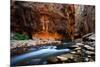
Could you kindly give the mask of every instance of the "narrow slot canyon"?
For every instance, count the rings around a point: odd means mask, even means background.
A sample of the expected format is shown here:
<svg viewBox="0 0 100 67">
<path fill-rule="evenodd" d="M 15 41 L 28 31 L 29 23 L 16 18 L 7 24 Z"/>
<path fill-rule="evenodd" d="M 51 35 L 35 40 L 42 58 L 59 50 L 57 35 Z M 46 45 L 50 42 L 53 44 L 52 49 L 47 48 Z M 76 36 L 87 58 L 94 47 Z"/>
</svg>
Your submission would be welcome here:
<svg viewBox="0 0 100 67">
<path fill-rule="evenodd" d="M 11 45 L 10 43 L 11 57 L 11 66 L 15 66 L 34 65 L 50 64 L 63 63 L 67 63 L 86 62 L 91 62 L 95 61 L 95 7 L 94 5 L 90 5 L 72 4 L 52 3 L 37 2 L 25 1 L 21 1 L 11 0 L 11 4 L 10 6 L 11 12 L 11 16 L 10 14 L 11 20 L 10 28 L 11 30 L 10 39 Z"/>
</svg>

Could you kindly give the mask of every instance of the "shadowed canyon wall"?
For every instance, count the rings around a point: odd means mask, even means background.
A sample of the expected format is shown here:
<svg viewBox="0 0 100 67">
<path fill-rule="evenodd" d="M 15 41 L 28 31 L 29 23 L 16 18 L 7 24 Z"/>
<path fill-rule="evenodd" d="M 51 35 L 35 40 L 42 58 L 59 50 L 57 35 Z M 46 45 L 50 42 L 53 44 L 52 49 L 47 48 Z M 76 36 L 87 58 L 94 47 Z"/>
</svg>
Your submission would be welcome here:
<svg viewBox="0 0 100 67">
<path fill-rule="evenodd" d="M 12 1 L 11 4 L 11 32 L 20 32 L 18 33 L 24 34 L 30 36 L 30 38 L 39 37 L 43 38 L 47 38 L 64 39 L 69 39 L 74 40 L 76 38 L 80 37 L 85 34 L 92 32 L 95 32 L 95 8 L 94 6 L 84 5 L 65 4 L 49 3 L 42 3 L 32 2 L 16 1 Z"/>
</svg>

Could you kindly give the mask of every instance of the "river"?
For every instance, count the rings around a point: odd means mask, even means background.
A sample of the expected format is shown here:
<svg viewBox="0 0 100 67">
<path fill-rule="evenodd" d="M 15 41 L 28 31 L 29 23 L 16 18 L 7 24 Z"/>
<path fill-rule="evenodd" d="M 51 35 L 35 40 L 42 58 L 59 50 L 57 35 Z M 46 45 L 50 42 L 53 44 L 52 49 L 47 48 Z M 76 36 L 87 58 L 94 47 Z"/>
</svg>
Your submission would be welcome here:
<svg viewBox="0 0 100 67">
<path fill-rule="evenodd" d="M 38 47 L 40 46 L 36 47 L 32 47 L 28 49 L 28 53 L 26 53 L 12 57 L 11 58 L 11 66 L 15 66 L 19 65 L 17 66 L 22 65 L 36 65 L 43 64 L 47 64 L 47 59 L 50 57 L 54 56 L 58 56 L 62 54 L 64 54 L 70 52 L 70 49 L 66 47 L 69 47 L 65 45 L 67 44 L 67 45 L 70 43 L 64 43 L 63 45 L 55 46 L 50 45 L 46 46 L 42 46 Z"/>
</svg>

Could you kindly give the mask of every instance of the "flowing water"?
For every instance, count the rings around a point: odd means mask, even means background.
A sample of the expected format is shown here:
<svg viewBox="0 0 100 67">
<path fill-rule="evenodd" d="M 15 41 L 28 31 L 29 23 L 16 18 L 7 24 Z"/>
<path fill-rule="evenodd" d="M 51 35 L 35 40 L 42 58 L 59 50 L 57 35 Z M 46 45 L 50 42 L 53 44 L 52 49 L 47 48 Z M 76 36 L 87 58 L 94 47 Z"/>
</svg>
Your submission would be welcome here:
<svg viewBox="0 0 100 67">
<path fill-rule="evenodd" d="M 28 53 L 22 54 L 17 56 L 11 57 L 11 63 L 12 67 L 14 65 L 26 65 L 24 64 L 28 65 L 32 65 L 43 64 L 47 64 L 47 60 L 49 57 L 58 56 L 62 54 L 63 54 L 67 53 L 71 50 L 66 47 L 69 47 L 65 45 L 70 45 L 70 43 L 64 43 L 63 45 L 55 46 L 50 46 L 52 45 L 48 46 L 44 46 L 32 47 L 28 49 Z"/>
</svg>

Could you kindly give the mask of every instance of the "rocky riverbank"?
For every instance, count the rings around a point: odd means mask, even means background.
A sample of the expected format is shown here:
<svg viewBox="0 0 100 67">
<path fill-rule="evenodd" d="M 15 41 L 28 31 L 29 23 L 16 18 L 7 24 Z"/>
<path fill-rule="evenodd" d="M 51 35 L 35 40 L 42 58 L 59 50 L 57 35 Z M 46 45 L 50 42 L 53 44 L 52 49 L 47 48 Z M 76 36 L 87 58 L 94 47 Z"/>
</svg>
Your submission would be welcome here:
<svg viewBox="0 0 100 67">
<path fill-rule="evenodd" d="M 25 46 L 29 47 L 30 46 L 40 46 L 47 45 L 48 43 L 48 45 L 52 44 L 53 46 L 53 44 L 60 45 L 61 43 L 61 41 L 53 40 L 47 39 L 43 40 L 39 39 L 34 39 L 36 40 L 11 40 L 11 49 L 13 49 L 17 47 L 21 47 Z"/>
<path fill-rule="evenodd" d="M 11 42 L 11 55 L 12 57 L 18 55 L 30 52 L 31 51 L 39 50 L 42 49 L 46 49 L 50 48 L 55 49 L 62 49 L 66 48 L 70 49 L 70 52 L 62 54 L 58 56 L 50 56 L 50 57 L 46 59 L 46 61 L 47 59 L 46 64 L 50 64 L 63 63 L 69 63 L 84 62 L 91 62 L 95 61 L 95 37 L 93 33 L 85 35 L 82 37 L 82 38 L 74 40 L 75 41 L 68 43 L 70 42 L 66 43 L 59 41 L 49 41 L 51 40 L 45 41 L 45 42 L 41 40 L 41 42 L 37 42 L 32 40 L 17 41 L 13 40 Z M 41 43 L 42 41 L 43 43 L 43 44 Z M 16 46 L 13 46 L 14 45 Z"/>
<path fill-rule="evenodd" d="M 83 38 L 81 39 L 77 39 L 76 42 L 78 42 L 74 45 L 68 47 L 71 49 L 72 47 L 72 51 L 69 52 L 69 53 L 54 57 L 50 57 L 48 60 L 48 63 L 69 63 L 82 62 L 91 62 L 95 61 L 95 37 L 93 33 L 83 36 Z"/>
</svg>

